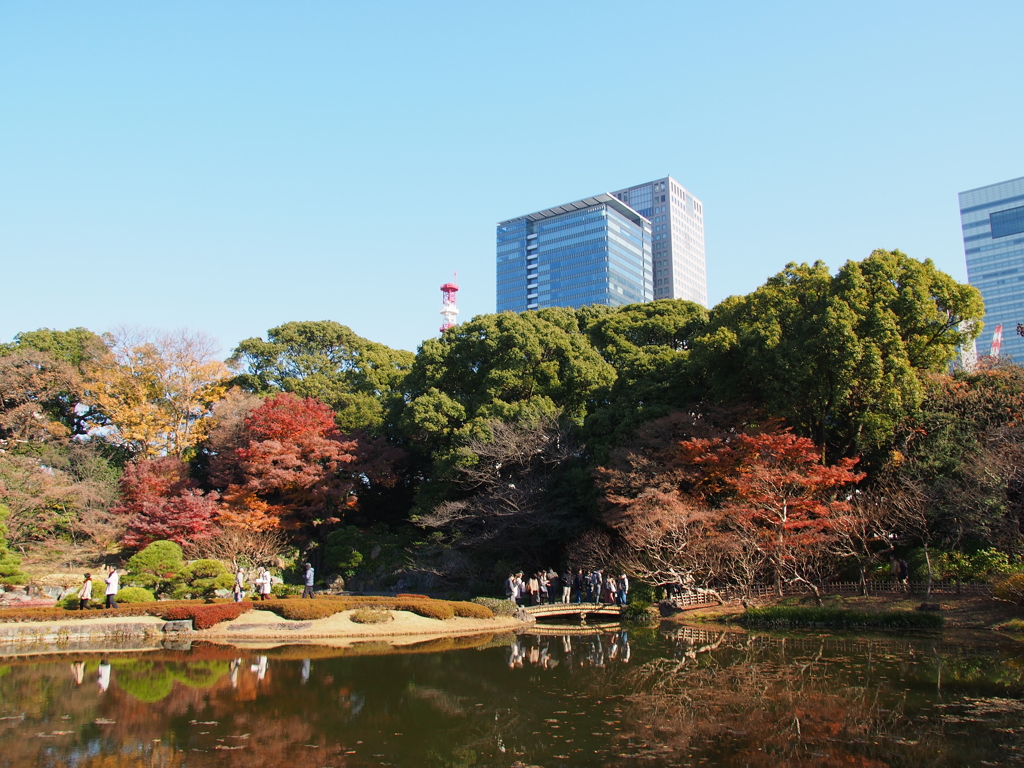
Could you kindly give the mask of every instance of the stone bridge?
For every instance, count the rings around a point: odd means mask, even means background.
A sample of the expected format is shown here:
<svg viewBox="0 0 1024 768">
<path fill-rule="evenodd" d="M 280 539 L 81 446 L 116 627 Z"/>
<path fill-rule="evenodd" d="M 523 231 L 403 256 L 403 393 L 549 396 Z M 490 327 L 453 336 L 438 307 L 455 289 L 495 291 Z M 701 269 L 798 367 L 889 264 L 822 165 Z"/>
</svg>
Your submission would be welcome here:
<svg viewBox="0 0 1024 768">
<path fill-rule="evenodd" d="M 531 606 L 524 606 L 519 609 L 519 618 L 528 621 L 535 621 L 543 618 L 569 616 L 579 616 L 581 624 L 585 624 L 588 616 L 610 617 L 617 621 L 621 616 L 622 607 L 618 605 L 612 605 L 601 603 L 550 603 Z"/>
</svg>

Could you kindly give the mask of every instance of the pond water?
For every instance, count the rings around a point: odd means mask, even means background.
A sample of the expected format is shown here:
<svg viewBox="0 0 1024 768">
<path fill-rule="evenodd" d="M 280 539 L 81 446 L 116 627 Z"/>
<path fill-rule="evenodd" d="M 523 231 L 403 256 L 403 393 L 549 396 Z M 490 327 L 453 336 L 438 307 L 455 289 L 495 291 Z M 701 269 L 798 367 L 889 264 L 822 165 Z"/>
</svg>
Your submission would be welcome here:
<svg viewBox="0 0 1024 768">
<path fill-rule="evenodd" d="M 79 768 L 126 768 L 130 766 L 288 766 L 292 768 L 376 766 L 976 766 L 1024 764 L 1024 645 L 991 634 L 951 635 L 744 634 L 674 626 L 662 629 L 444 639 L 399 653 L 378 642 L 346 649 L 301 644 L 261 650 L 206 644 L 177 649 L 97 653 L 82 651 L 35 657 L 0 657 L 0 766 L 75 766 Z"/>
</svg>

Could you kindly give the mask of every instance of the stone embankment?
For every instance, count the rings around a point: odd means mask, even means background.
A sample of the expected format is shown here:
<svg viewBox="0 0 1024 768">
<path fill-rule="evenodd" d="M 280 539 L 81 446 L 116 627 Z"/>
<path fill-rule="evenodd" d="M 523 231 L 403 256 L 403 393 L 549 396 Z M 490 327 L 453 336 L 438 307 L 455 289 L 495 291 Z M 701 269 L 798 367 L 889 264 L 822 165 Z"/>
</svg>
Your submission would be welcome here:
<svg viewBox="0 0 1024 768">
<path fill-rule="evenodd" d="M 30 644 L 58 648 L 84 643 L 111 642 L 129 642 L 147 639 L 163 639 L 192 633 L 192 621 L 167 621 L 154 617 L 138 617 L 83 619 L 70 621 L 23 622 L 0 623 L 0 646 L 11 644 Z"/>
</svg>

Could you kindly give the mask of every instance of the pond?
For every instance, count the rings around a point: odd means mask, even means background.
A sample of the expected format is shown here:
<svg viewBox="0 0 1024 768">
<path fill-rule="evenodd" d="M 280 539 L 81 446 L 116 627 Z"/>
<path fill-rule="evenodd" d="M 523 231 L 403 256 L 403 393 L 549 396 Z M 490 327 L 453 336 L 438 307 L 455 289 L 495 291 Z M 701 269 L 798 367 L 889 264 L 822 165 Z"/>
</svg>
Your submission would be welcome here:
<svg viewBox="0 0 1024 768">
<path fill-rule="evenodd" d="M 0 766 L 74 766 L 78 768 L 126 768 L 130 766 L 288 766 L 292 768 L 375 766 L 979 766 L 1024 763 L 1024 645 L 991 634 L 957 635 L 749 634 L 665 625 L 661 630 L 580 632 L 545 627 L 543 633 L 435 641 L 400 653 L 380 643 L 341 648 L 307 645 L 243 649 L 205 643 L 182 649 L 109 652 L 74 651 L 46 656 L 0 658 Z"/>
</svg>

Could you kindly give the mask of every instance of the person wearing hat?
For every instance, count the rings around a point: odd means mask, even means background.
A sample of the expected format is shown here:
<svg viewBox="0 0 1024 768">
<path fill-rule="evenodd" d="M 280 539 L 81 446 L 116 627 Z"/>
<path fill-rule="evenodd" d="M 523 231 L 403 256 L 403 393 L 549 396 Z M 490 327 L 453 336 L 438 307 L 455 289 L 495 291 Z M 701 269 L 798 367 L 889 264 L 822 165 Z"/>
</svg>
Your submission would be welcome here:
<svg viewBox="0 0 1024 768">
<path fill-rule="evenodd" d="M 305 562 L 305 586 L 302 594 L 302 598 L 307 598 L 314 599 L 315 596 L 313 591 L 314 579 L 314 570 L 312 566 L 309 562 Z"/>
</svg>

